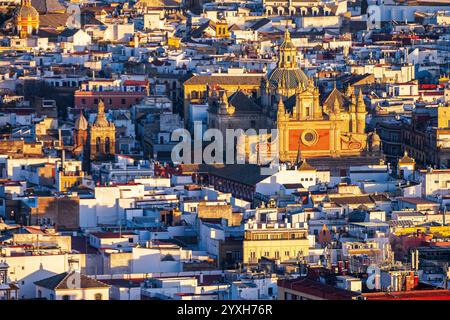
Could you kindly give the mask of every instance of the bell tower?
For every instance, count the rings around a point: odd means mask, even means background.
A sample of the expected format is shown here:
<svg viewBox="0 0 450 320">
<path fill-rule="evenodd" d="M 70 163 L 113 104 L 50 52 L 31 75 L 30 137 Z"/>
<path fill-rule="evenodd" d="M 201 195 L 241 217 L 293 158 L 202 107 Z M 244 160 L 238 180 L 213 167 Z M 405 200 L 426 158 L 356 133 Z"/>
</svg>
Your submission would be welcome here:
<svg viewBox="0 0 450 320">
<path fill-rule="evenodd" d="M 278 66 L 279 68 L 290 69 L 294 69 L 298 68 L 296 58 L 297 50 L 296 48 L 293 44 L 291 38 L 290 32 L 289 32 L 288 28 L 286 28 L 284 36 L 284 40 L 280 46 L 278 56 Z"/>
<path fill-rule="evenodd" d="M 359 91 L 358 98 L 356 106 L 357 133 L 361 134 L 365 133 L 366 122 L 365 121 L 367 113 L 366 108 L 361 88 Z"/>
<path fill-rule="evenodd" d="M 100 99 L 98 106 L 98 110 L 97 117 L 95 121 L 90 127 L 89 133 L 90 147 L 90 160 L 106 160 L 115 154 L 115 127 L 114 123 L 108 121 L 105 114 L 105 106 L 103 100 Z"/>
</svg>

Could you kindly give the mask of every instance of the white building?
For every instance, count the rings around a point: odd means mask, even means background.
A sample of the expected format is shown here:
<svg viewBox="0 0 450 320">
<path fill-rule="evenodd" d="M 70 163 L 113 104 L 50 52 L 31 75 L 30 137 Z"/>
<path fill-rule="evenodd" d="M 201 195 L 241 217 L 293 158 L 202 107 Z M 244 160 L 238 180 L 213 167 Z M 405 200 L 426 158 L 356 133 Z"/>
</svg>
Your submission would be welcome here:
<svg viewBox="0 0 450 320">
<path fill-rule="evenodd" d="M 109 300 L 109 290 L 110 286 L 99 281 L 84 275 L 76 271 L 71 271 L 55 275 L 35 282 L 36 290 L 36 298 L 43 298 L 49 300 Z"/>
<path fill-rule="evenodd" d="M 299 167 L 294 169 L 288 169 L 284 166 L 281 166 L 279 171 L 268 177 L 262 180 L 256 184 L 256 193 L 258 193 L 267 196 L 280 194 L 281 189 L 287 189 L 282 185 L 297 184 L 301 184 L 301 188 L 307 190 L 311 187 L 315 186 L 320 183 L 330 183 L 330 175 L 329 171 L 319 171 L 311 166 L 304 160 Z"/>
</svg>

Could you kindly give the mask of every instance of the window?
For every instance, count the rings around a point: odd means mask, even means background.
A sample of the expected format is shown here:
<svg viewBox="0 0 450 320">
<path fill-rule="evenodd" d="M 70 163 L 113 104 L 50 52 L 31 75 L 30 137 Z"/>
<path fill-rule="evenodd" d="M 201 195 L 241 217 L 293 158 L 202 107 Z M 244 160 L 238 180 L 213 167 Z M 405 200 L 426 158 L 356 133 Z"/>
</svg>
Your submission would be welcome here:
<svg viewBox="0 0 450 320">
<path fill-rule="evenodd" d="M 65 295 L 61 298 L 64 300 L 70 300 L 70 296 L 69 295 Z"/>
<path fill-rule="evenodd" d="M 106 153 L 110 153 L 110 138 L 108 137 L 106 137 L 105 142 L 105 151 Z"/>
<path fill-rule="evenodd" d="M 100 152 L 100 146 L 101 140 L 100 142 L 100 137 L 97 137 L 96 140 L 96 151 L 97 153 Z"/>
<path fill-rule="evenodd" d="M 101 293 L 97 293 L 96 295 L 95 293 L 94 299 L 97 300 L 102 300 L 102 294 Z"/>
<path fill-rule="evenodd" d="M 305 140 L 309 142 L 313 141 L 314 139 L 315 138 L 313 133 L 311 132 L 309 132 L 305 134 Z M 309 116 L 309 108 L 307 108 L 307 116 Z"/>
<path fill-rule="evenodd" d="M 50 294 L 50 300 L 55 300 L 54 295 L 52 294 Z"/>
<path fill-rule="evenodd" d="M 126 101 L 123 97 L 121 100 L 121 104 L 126 104 Z"/>
<path fill-rule="evenodd" d="M 42 291 L 40 290 L 38 290 L 38 298 L 42 298 Z"/>
</svg>

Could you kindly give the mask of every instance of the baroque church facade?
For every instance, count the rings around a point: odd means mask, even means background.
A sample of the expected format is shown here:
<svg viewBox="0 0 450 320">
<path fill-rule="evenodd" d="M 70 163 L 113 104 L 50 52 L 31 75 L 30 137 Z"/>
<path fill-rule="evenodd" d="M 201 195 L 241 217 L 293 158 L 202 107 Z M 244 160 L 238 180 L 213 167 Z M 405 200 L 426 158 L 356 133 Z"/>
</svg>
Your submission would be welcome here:
<svg viewBox="0 0 450 320">
<path fill-rule="evenodd" d="M 229 128 L 246 130 L 248 127 L 269 129 L 274 128 L 278 129 L 278 145 L 280 162 L 297 162 L 300 153 L 303 158 L 318 158 L 325 157 L 332 158 L 362 156 L 375 156 L 380 154 L 380 139 L 376 132 L 366 134 L 366 119 L 367 113 L 362 91 L 357 92 L 349 86 L 344 94 L 335 87 L 331 92 L 322 97 L 313 79 L 308 77 L 299 67 L 297 61 L 297 50 L 291 41 L 290 32 L 286 30 L 282 44 L 279 46 L 277 66 L 266 77 L 261 80 L 261 95 L 257 99 L 247 96 L 239 90 L 229 96 L 223 92 L 218 94 L 213 91 L 209 112 L 209 127 L 224 129 Z M 251 125 L 247 123 L 249 119 L 253 119 Z M 243 121 L 246 125 L 242 126 Z"/>
<path fill-rule="evenodd" d="M 75 122 L 74 133 L 74 140 L 73 153 L 82 156 L 84 162 L 95 161 L 104 161 L 109 159 L 115 155 L 115 127 L 114 123 L 107 120 L 105 112 L 105 106 L 103 100 L 99 99 L 97 116 L 93 124 L 89 124 L 81 111 Z"/>
</svg>

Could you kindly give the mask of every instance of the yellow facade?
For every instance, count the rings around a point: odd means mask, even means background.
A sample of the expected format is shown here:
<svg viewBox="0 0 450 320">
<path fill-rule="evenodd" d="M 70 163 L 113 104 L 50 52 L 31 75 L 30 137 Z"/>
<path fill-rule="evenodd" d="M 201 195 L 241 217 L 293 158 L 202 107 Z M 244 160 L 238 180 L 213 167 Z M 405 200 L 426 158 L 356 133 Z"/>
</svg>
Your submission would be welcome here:
<svg viewBox="0 0 450 320">
<path fill-rule="evenodd" d="M 170 48 L 179 49 L 179 47 L 180 49 L 181 39 L 176 37 L 171 37 L 169 38 L 168 39 L 168 45 Z"/>
<path fill-rule="evenodd" d="M 440 236 L 445 237 L 450 237 L 450 226 L 431 226 L 429 227 L 415 227 L 401 228 L 397 228 L 394 232 L 394 234 L 398 236 L 403 235 L 412 235 L 417 233 L 417 231 L 421 231 L 422 233 Z"/>
<path fill-rule="evenodd" d="M 438 108 L 438 128 L 446 128 L 450 127 L 450 107 L 441 105 Z"/>
<path fill-rule="evenodd" d="M 243 264 L 256 264 L 260 258 L 264 257 L 266 258 L 279 260 L 281 262 L 307 256 L 309 253 L 309 244 L 306 231 L 299 229 L 291 229 L 263 230 L 260 229 L 256 230 L 246 230 L 243 245 Z"/>
<path fill-rule="evenodd" d="M 69 189 L 73 187 L 81 184 L 83 180 L 83 170 L 82 172 L 81 170 L 80 175 L 71 174 L 67 175 L 62 172 L 59 173 L 59 191 L 64 192 L 68 191 Z"/>
<path fill-rule="evenodd" d="M 14 21 L 17 32 L 21 38 L 25 38 L 33 34 L 39 27 L 39 14 L 35 8 L 31 4 L 31 0 L 22 0 L 21 5 L 16 14 L 14 18 Z"/>
<path fill-rule="evenodd" d="M 225 21 L 220 21 L 216 23 L 216 37 L 219 38 L 227 38 L 230 36 L 227 22 Z"/>
</svg>

